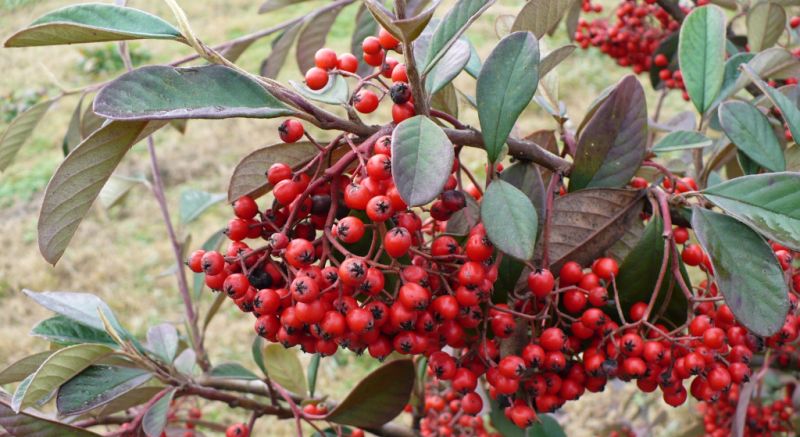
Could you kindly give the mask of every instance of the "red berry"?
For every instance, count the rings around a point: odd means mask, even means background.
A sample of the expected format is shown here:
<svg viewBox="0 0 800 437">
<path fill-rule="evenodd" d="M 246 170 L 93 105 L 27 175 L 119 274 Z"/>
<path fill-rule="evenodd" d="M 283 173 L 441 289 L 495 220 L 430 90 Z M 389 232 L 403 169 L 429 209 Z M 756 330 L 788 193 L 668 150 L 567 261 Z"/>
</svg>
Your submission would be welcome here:
<svg viewBox="0 0 800 437">
<path fill-rule="evenodd" d="M 293 143 L 297 141 L 303 137 L 304 133 L 304 129 L 302 123 L 297 120 L 293 119 L 286 119 L 279 127 L 279 135 L 282 141 L 286 143 Z"/>
<path fill-rule="evenodd" d="M 408 102 L 403 104 L 394 104 L 392 107 L 392 115 L 394 123 L 399 123 L 415 115 L 414 105 Z"/>
<path fill-rule="evenodd" d="M 371 36 L 364 39 L 362 43 L 362 49 L 365 54 L 375 55 L 381 52 L 382 48 L 380 40 L 377 37 Z"/>
<path fill-rule="evenodd" d="M 387 254 L 394 258 L 398 258 L 407 254 L 412 242 L 412 236 L 405 227 L 394 227 L 388 231 L 384 237 L 384 248 Z"/>
<path fill-rule="evenodd" d="M 408 82 L 408 79 L 405 64 L 399 64 L 393 68 L 391 75 L 392 82 Z"/>
<path fill-rule="evenodd" d="M 320 48 L 315 54 L 314 58 L 316 66 L 323 69 L 328 70 L 332 69 L 336 67 L 338 63 L 338 59 L 335 51 L 329 48 Z"/>
<path fill-rule="evenodd" d="M 337 67 L 338 69 L 352 73 L 356 73 L 358 66 L 358 59 L 352 54 L 348 53 L 344 53 L 338 56 Z"/>
<path fill-rule="evenodd" d="M 370 113 L 376 110 L 379 104 L 379 100 L 377 96 L 374 92 L 370 90 L 365 89 L 358 92 L 356 96 L 353 97 L 353 100 L 355 109 L 361 113 Z"/>
<path fill-rule="evenodd" d="M 548 296 L 553 289 L 555 282 L 555 280 L 551 272 L 547 269 L 536 269 L 538 270 L 530 272 L 527 278 L 527 283 L 529 288 L 534 295 L 539 298 L 544 298 Z"/>
<path fill-rule="evenodd" d="M 381 28 L 378 36 L 380 44 L 384 49 L 388 50 L 395 49 L 399 45 L 399 41 L 387 31 L 385 29 Z"/>
<path fill-rule="evenodd" d="M 329 79 L 327 71 L 321 68 L 317 67 L 313 67 L 306 72 L 305 77 L 306 85 L 312 90 L 319 90 L 323 88 L 327 85 Z"/>
<path fill-rule="evenodd" d="M 282 180 L 291 178 L 293 172 L 291 168 L 287 164 L 281 163 L 276 163 L 269 167 L 267 172 L 267 176 L 268 182 L 272 185 L 276 184 Z"/>
<path fill-rule="evenodd" d="M 227 428 L 225 435 L 225 437 L 249 437 L 249 431 L 248 426 L 242 423 L 234 424 Z"/>
</svg>

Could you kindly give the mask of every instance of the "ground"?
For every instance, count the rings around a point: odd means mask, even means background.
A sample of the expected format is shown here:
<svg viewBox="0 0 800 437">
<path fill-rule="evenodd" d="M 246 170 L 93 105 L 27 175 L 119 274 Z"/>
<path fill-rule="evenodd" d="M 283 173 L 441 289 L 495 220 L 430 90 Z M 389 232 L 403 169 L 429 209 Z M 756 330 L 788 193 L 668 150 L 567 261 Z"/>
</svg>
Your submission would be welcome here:
<svg viewBox="0 0 800 437">
<path fill-rule="evenodd" d="M 182 325 L 182 306 L 173 275 L 167 271 L 174 261 L 157 205 L 145 186 L 135 187 L 121 205 L 107 211 L 96 204 L 80 227 L 64 256 L 54 268 L 44 261 L 37 248 L 36 224 L 42 193 L 54 169 L 63 158 L 61 140 L 78 97 L 64 98 L 52 109 L 5 173 L 0 174 L 0 298 L 4 310 L 0 314 L 0 367 L 29 354 L 49 347 L 45 341 L 27 335 L 32 325 L 49 314 L 24 297 L 21 289 L 93 292 L 108 302 L 131 332 L 144 336 L 147 327 L 163 321 Z M 171 211 L 176 222 L 180 192 L 188 188 L 223 193 L 236 161 L 253 149 L 277 140 L 275 121 L 238 120 L 191 121 L 184 136 L 169 128 L 154 135 Z M 45 48 L 2 49 L 0 95 L 46 87 L 56 94 L 55 82 L 68 89 L 111 78 L 115 73 L 89 77 L 79 65 L 83 57 L 78 47 L 62 46 Z M 569 435 L 596 434 L 613 422 L 635 420 L 639 427 L 652 428 L 654 433 L 672 434 L 679 428 L 668 427 L 666 408 L 640 408 L 654 399 L 627 388 L 608 388 L 621 393 L 586 396 L 586 400 L 571 404 L 566 413 Z M 213 44 L 278 23 L 321 4 L 319 0 L 258 16 L 258 1 L 233 0 L 180 1 L 200 38 Z M 575 124 L 581 119 L 588 104 L 602 90 L 626 73 L 595 50 L 577 51 L 558 68 L 562 97 Z M 209 328 L 207 343 L 213 363 L 238 360 L 251 367 L 252 318 L 243 316 L 233 305 L 225 305 Z M 354 359 L 349 355 L 323 361 L 319 388 L 339 398 L 374 364 L 368 359 Z M 0 6 L 0 36 L 5 37 L 47 11 L 75 2 L 62 0 L 44 1 L 5 0 Z M 497 40 L 494 28 L 498 17 L 518 11 L 521 0 L 499 0 L 467 34 L 484 58 Z M 179 230 L 183 236 L 190 236 L 194 248 L 220 227 L 229 212 L 221 203 L 195 222 Z M 151 62 L 165 62 L 191 53 L 189 48 L 169 41 L 134 42 L 134 49 L 151 55 Z M 348 51 L 355 7 L 349 7 L 340 16 L 328 43 L 332 48 Z M 141 143 L 126 157 L 117 173 L 124 175 L 145 175 L 149 172 L 146 149 Z M 520 125 L 520 134 L 556 126 L 544 111 L 533 104 Z M 269 40 L 253 45 L 239 63 L 254 72 L 269 50 Z M 170 12 L 162 1 L 133 0 L 127 3 L 173 21 Z M 299 78 L 293 52 L 279 78 L 283 80 Z M 464 74 L 456 80 L 462 89 L 473 90 L 474 80 Z M 562 27 L 551 49 L 568 42 Z M 469 165 L 480 170 L 482 154 L 475 152 Z M 679 103 L 680 97 L 672 94 L 667 101 L 667 112 Z M 212 300 L 207 290 L 201 301 L 202 314 Z M 476 125 L 477 118 L 473 113 L 464 121 Z M 657 94 L 649 92 L 651 111 Z M 267 429 L 274 425 L 265 421 L 258 428 Z M 375 119 L 388 117 L 385 111 Z M 339 366 L 349 364 L 345 373 Z M 629 401 L 615 405 L 618 399 Z"/>
</svg>

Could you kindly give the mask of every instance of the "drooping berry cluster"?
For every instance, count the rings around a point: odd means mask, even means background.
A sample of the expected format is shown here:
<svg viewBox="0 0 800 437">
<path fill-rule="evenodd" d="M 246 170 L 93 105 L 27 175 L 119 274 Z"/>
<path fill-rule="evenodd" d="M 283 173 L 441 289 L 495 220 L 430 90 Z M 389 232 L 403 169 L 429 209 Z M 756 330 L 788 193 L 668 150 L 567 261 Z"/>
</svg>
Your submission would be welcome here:
<svg viewBox="0 0 800 437">
<path fill-rule="evenodd" d="M 773 400 L 766 400 L 751 403 L 747 408 L 744 420 L 744 436 L 751 437 L 757 437 L 779 435 L 792 435 L 795 430 L 792 421 L 795 417 L 795 409 L 792 399 L 796 386 L 791 384 L 781 391 L 777 392 L 778 398 Z M 733 421 L 736 420 L 736 411 L 740 394 L 739 387 L 734 386 L 716 402 L 701 402 L 696 409 L 703 415 L 704 429 L 708 437 L 722 437 L 729 436 Z"/>
</svg>

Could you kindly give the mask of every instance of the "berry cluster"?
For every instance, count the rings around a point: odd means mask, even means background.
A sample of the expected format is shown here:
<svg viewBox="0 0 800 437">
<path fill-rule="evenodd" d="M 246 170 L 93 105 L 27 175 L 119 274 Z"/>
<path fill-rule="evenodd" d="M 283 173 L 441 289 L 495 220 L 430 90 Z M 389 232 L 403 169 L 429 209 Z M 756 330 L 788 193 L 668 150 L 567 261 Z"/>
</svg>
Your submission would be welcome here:
<svg viewBox="0 0 800 437">
<path fill-rule="evenodd" d="M 477 415 L 483 408 L 483 401 L 477 393 L 472 392 L 464 394 L 454 390 L 450 382 L 436 378 L 433 372 L 429 367 L 428 376 L 425 385 L 424 414 L 420 423 L 420 432 L 423 437 L 473 436 L 478 437 L 500 437 L 499 433 L 489 433 L 485 427 L 483 419 Z M 444 352 L 437 352 L 430 357 L 433 359 Z"/>
<path fill-rule="evenodd" d="M 473 183 L 468 189 L 460 180 L 467 171 L 456 159 L 440 195 L 427 206 L 409 208 L 397 188 L 392 167 L 392 125 L 365 139 L 344 133 L 325 146 L 317 143 L 298 120 L 288 119 L 279 128 L 280 139 L 291 144 L 305 136 L 320 149 L 313 158 L 295 168 L 279 162 L 264 170 L 274 198 L 265 208 L 249 195 L 236 200 L 225 232 L 231 243 L 224 252 L 195 250 L 187 261 L 192 271 L 205 274 L 205 283 L 213 290 L 226 293 L 242 311 L 254 315 L 256 332 L 269 341 L 327 356 L 343 348 L 381 360 L 391 353 L 429 356 L 430 389 L 424 425 L 428 435 L 448 435 L 468 429 L 480 436 L 483 422 L 473 417 L 484 405 L 476 390 L 482 378 L 488 383 L 489 394 L 519 428 L 531 425 L 541 412 L 551 412 L 588 392 L 600 392 L 611 377 L 634 382 L 645 393 L 661 389 L 666 404 L 678 406 L 690 395 L 707 403 L 722 399 L 750 377 L 750 357 L 768 348 L 788 352 L 797 340 L 796 296 L 792 295 L 793 309 L 781 331 L 768 339 L 759 338 L 740 326 L 717 292 L 710 261 L 700 246 L 691 243 L 688 229 L 677 227 L 671 230 L 674 244 L 683 245 L 682 260 L 710 276 L 695 289 L 682 288 L 694 311 L 682 327 L 662 320 L 654 302 L 639 302 L 622 311 L 613 281 L 620 271 L 616 259 L 602 256 L 587 266 L 568 261 L 556 272 L 530 264 L 526 283 L 515 289 L 495 290 L 503 255 L 495 250 L 482 223 L 474 223 L 464 237 L 446 234 L 446 222 L 466 207 L 468 195 L 480 203 L 481 191 Z M 403 50 L 387 32 L 364 40 L 365 62 L 382 69 L 361 78 L 348 57 L 323 48 L 305 79 L 310 88 L 324 87 L 331 73 L 358 76 L 355 105 L 365 101 L 368 84 L 379 88 L 394 101 L 392 116 L 397 123 L 414 112 L 403 66 L 386 57 L 387 50 Z M 675 27 L 655 5 L 626 1 L 620 17 L 646 31 L 649 44 L 664 35 L 641 24 L 646 14 L 656 14 L 665 29 Z M 697 191 L 694 179 L 669 176 L 662 185 L 670 193 Z M 791 276 L 793 252 L 775 245 L 776 255 Z M 392 90 L 381 88 L 380 74 L 393 77 Z M 335 162 L 331 162 L 331 152 L 340 147 L 349 151 Z M 632 188 L 648 189 L 648 181 L 634 177 Z M 320 406 L 312 405 L 308 417 L 320 415 Z M 635 59 L 645 68 L 649 54 Z M 563 195 L 565 187 L 554 183 L 554 190 Z M 497 291 L 508 297 L 498 302 Z M 502 165 L 491 171 L 502 174 Z"/>
<path fill-rule="evenodd" d="M 590 21 L 580 18 L 574 39 L 585 49 L 593 46 L 614 59 L 620 66 L 632 68 L 636 74 L 647 72 L 654 68 L 658 68 L 658 76 L 666 88 L 683 90 L 684 98 L 688 100 L 680 70 L 670 68 L 671 61 L 665 54 L 655 53 L 663 41 L 679 29 L 680 24 L 653 0 L 622 0 L 615 12 L 616 20 L 612 25 L 606 18 L 600 18 Z M 602 12 L 602 5 L 593 5 L 590 0 L 583 0 L 583 12 Z"/>
<path fill-rule="evenodd" d="M 752 403 L 747 407 L 743 435 L 749 437 L 764 437 L 778 434 L 783 435 L 792 435 L 795 430 L 791 420 L 796 417 L 792 397 L 796 387 L 790 384 L 783 391 L 783 395 L 778 399 L 765 401 L 759 405 Z M 703 416 L 705 433 L 711 437 L 724 437 L 730 435 L 730 430 L 735 417 L 739 396 L 739 387 L 733 387 L 715 403 L 703 402 L 697 405 L 698 410 Z"/>
</svg>

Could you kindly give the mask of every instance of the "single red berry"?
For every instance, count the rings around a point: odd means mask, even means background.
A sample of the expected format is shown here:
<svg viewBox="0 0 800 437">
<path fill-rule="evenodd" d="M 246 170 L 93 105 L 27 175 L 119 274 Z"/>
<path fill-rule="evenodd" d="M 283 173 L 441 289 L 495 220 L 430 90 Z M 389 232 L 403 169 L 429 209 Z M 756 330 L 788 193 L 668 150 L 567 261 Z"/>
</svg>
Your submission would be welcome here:
<svg viewBox="0 0 800 437">
<path fill-rule="evenodd" d="M 337 67 L 338 59 L 335 51 L 329 48 L 321 48 L 316 52 L 314 57 L 315 63 L 317 67 L 322 69 L 329 70 Z"/>
<path fill-rule="evenodd" d="M 387 232 L 384 237 L 384 248 L 387 254 L 394 258 L 399 258 L 407 254 L 412 242 L 412 236 L 405 227 L 394 227 Z"/>
<path fill-rule="evenodd" d="M 203 271 L 202 257 L 205 255 L 205 250 L 199 249 L 191 253 L 186 262 L 186 263 L 193 272 L 198 273 L 204 272 Z"/>
<path fill-rule="evenodd" d="M 696 266 L 700 265 L 703 261 L 703 250 L 699 245 L 695 244 L 689 244 L 684 247 L 682 254 L 682 258 L 685 263 L 690 266 Z"/>
<path fill-rule="evenodd" d="M 267 174 L 267 178 L 269 183 L 273 186 L 282 180 L 291 178 L 293 173 L 291 167 L 286 164 L 282 163 L 275 163 L 268 169 Z"/>
<path fill-rule="evenodd" d="M 208 276 L 213 276 L 217 275 L 222 272 L 224 267 L 225 263 L 224 257 L 218 252 L 214 251 L 210 251 L 203 254 L 201 259 L 201 263 L 202 269 Z"/>
<path fill-rule="evenodd" d="M 386 196 L 374 196 L 367 202 L 366 209 L 367 216 L 374 222 L 383 222 L 391 218 L 393 211 L 391 204 L 391 200 Z"/>
<path fill-rule="evenodd" d="M 387 50 L 395 49 L 399 45 L 399 41 L 387 31 L 385 29 L 381 28 L 379 32 L 378 38 L 381 46 Z"/>
<path fill-rule="evenodd" d="M 349 216 L 340 220 L 334 227 L 337 238 L 346 243 L 355 243 L 362 239 L 365 232 L 365 227 L 363 221 L 357 217 Z"/>
<path fill-rule="evenodd" d="M 323 88 L 327 85 L 329 79 L 327 71 L 321 68 L 317 67 L 313 67 L 306 72 L 305 77 L 306 85 L 312 90 L 319 90 Z"/>
<path fill-rule="evenodd" d="M 669 64 L 669 60 L 666 55 L 662 54 L 657 54 L 659 55 L 656 55 L 653 62 L 655 66 L 660 67 L 662 68 L 667 66 Z"/>
<path fill-rule="evenodd" d="M 406 68 L 404 64 L 398 64 L 392 71 L 391 78 L 393 82 L 403 82 L 408 83 L 408 80 Z"/>
<path fill-rule="evenodd" d="M 240 423 L 229 426 L 226 430 L 225 437 L 249 437 L 249 430 L 246 424 Z"/>
<path fill-rule="evenodd" d="M 365 54 L 375 55 L 381 52 L 382 48 L 380 40 L 376 36 L 371 36 L 364 39 L 362 43 L 362 49 Z"/>
<path fill-rule="evenodd" d="M 237 217 L 244 219 L 252 219 L 258 212 L 258 207 L 255 201 L 252 197 L 248 196 L 242 196 L 233 203 L 233 207 L 234 213 Z"/>
<path fill-rule="evenodd" d="M 372 90 L 364 89 L 356 94 L 353 98 L 353 104 L 356 110 L 361 113 L 369 113 L 374 112 L 377 108 L 379 104 L 379 100 L 376 94 Z"/>
<path fill-rule="evenodd" d="M 358 66 L 358 59 L 352 54 L 348 53 L 344 53 L 338 56 L 337 67 L 338 69 L 352 73 L 356 73 Z"/>
<path fill-rule="evenodd" d="M 552 274 L 548 269 L 537 269 L 536 271 L 532 271 L 527 278 L 528 287 L 535 296 L 539 298 L 546 298 L 553 289 L 555 283 L 555 279 Z"/>
<path fill-rule="evenodd" d="M 394 104 L 392 107 L 392 115 L 394 123 L 399 123 L 411 117 L 415 114 L 414 106 L 409 102 L 402 104 Z"/>
<path fill-rule="evenodd" d="M 563 287 L 564 286 L 576 284 L 583 278 L 583 274 L 581 266 L 577 263 L 573 261 L 569 261 L 563 265 L 559 273 L 559 285 Z"/>
<path fill-rule="evenodd" d="M 279 135 L 282 141 L 286 143 L 293 143 L 297 141 L 303 137 L 304 133 L 304 129 L 302 123 L 297 120 L 293 119 L 286 119 L 279 127 Z"/>
</svg>

